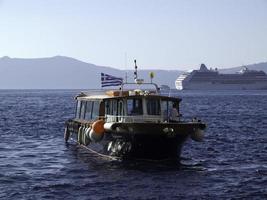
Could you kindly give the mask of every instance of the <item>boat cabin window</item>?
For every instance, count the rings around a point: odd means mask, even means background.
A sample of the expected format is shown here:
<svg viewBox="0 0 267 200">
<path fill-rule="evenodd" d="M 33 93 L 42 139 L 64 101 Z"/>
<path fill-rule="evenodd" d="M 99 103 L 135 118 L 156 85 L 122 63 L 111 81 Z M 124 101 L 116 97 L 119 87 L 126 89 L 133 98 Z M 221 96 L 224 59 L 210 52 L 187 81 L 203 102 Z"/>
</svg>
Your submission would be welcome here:
<svg viewBox="0 0 267 200">
<path fill-rule="evenodd" d="M 168 118 L 169 114 L 168 115 L 169 111 L 170 105 L 169 101 L 163 100 L 162 102 L 161 113 L 162 111 L 164 121 L 168 120 L 169 116 Z"/>
<path fill-rule="evenodd" d="M 111 115 L 117 115 L 117 100 L 109 100 L 105 102 L 105 104 L 106 114 Z"/>
<path fill-rule="evenodd" d="M 111 101 L 112 105 L 112 109 L 111 112 L 112 110 L 112 115 L 117 115 L 117 100 L 113 100 Z"/>
<path fill-rule="evenodd" d="M 118 103 L 118 115 L 120 116 L 124 116 L 125 115 L 124 110 L 124 104 L 122 100 L 121 99 Z"/>
<path fill-rule="evenodd" d="M 111 107 L 110 101 L 105 101 L 105 113 L 109 115 L 111 114 L 111 110 L 110 105 Z"/>
<path fill-rule="evenodd" d="M 93 101 L 92 104 L 93 102 L 92 108 L 93 106 L 92 113 L 92 119 L 95 119 L 99 117 L 99 110 L 100 102 L 98 101 Z"/>
<path fill-rule="evenodd" d="M 75 118 L 77 118 L 77 120 L 80 116 L 81 102 L 82 101 L 77 101 L 76 107 L 76 111 Z"/>
<path fill-rule="evenodd" d="M 179 102 L 175 101 L 172 101 L 171 103 L 171 107 L 177 109 L 178 113 L 179 111 Z"/>
<path fill-rule="evenodd" d="M 127 99 L 127 114 L 130 115 L 143 115 L 143 112 L 142 99 Z"/>
<path fill-rule="evenodd" d="M 161 112 L 163 113 L 163 117 L 164 121 L 166 120 L 170 121 L 169 120 L 179 121 L 179 102 L 177 101 L 170 101 L 162 100 L 162 105 Z"/>
<path fill-rule="evenodd" d="M 99 114 L 100 101 L 77 101 L 76 112 L 76 116 L 74 116 L 78 119 L 82 119 L 89 120 L 98 118 Z"/>
<path fill-rule="evenodd" d="M 88 120 L 92 119 L 92 110 L 93 102 L 91 101 L 87 101 L 86 105 L 85 120 Z"/>
<path fill-rule="evenodd" d="M 158 99 L 148 99 L 146 100 L 147 108 L 147 114 L 150 115 L 159 115 L 161 114 L 160 107 L 160 100 Z"/>
<path fill-rule="evenodd" d="M 170 111 L 169 120 L 174 121 L 180 121 L 179 106 L 179 102 L 172 101 L 171 104 L 170 108 L 169 109 Z"/>
<path fill-rule="evenodd" d="M 86 102 L 84 101 L 77 101 L 76 109 L 76 113 L 75 117 L 78 119 L 84 119 L 85 114 Z"/>
<path fill-rule="evenodd" d="M 80 113 L 80 117 L 78 118 L 83 119 L 84 119 L 86 106 L 86 101 L 81 101 L 81 106 Z"/>
</svg>

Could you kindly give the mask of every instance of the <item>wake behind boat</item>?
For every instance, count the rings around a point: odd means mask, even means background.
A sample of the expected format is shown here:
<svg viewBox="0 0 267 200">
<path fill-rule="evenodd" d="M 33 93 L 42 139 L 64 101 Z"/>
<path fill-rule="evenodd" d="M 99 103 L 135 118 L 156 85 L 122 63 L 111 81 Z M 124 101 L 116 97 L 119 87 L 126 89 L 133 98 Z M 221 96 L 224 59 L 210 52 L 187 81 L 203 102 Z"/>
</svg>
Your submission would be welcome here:
<svg viewBox="0 0 267 200">
<path fill-rule="evenodd" d="M 182 120 L 179 110 L 180 98 L 163 96 L 160 92 L 158 86 L 154 83 L 146 83 L 137 77 L 137 67 L 135 63 L 135 83 L 123 83 L 122 79 L 107 75 L 102 74 L 102 82 L 105 86 L 114 85 L 120 85 L 119 90 L 103 91 L 99 94 L 85 93 L 79 94 L 76 98 L 76 114 L 74 119 L 66 121 L 65 136 L 66 143 L 70 136 L 80 144 L 87 147 L 89 149 L 102 155 L 125 159 L 151 159 L 155 160 L 168 159 L 179 159 L 183 143 L 190 137 L 194 140 L 201 141 L 203 136 L 203 131 L 206 126 L 202 121 L 194 119 L 188 122 Z M 137 89 L 127 90 L 124 88 L 130 85 L 139 88 L 140 85 L 145 86 L 154 86 L 155 90 L 143 90 Z"/>
</svg>

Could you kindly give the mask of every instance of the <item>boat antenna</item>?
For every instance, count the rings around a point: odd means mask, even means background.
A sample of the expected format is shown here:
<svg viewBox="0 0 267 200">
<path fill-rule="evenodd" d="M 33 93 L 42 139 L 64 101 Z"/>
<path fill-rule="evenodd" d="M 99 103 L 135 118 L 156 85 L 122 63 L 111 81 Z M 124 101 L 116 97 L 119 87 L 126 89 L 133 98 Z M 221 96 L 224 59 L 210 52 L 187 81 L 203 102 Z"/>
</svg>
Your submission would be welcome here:
<svg viewBox="0 0 267 200">
<path fill-rule="evenodd" d="M 124 56 L 124 60 L 125 64 L 124 62 L 125 72 L 125 83 L 129 82 L 128 81 L 127 68 L 127 52 L 125 52 Z"/>
<path fill-rule="evenodd" d="M 134 60 L 135 66 L 134 76 L 134 80 L 137 80 L 138 76 L 137 73 L 137 69 L 136 60 Z"/>
<path fill-rule="evenodd" d="M 128 83 L 128 77 L 127 72 L 126 70 L 125 77 L 125 83 Z"/>
</svg>

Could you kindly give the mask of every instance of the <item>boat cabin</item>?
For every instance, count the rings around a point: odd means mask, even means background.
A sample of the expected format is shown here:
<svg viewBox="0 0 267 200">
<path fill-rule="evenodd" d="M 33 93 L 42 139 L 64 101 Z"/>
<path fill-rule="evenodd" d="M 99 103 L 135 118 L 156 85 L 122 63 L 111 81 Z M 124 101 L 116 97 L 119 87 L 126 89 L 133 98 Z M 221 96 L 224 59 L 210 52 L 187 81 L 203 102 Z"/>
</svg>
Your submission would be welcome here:
<svg viewBox="0 0 267 200">
<path fill-rule="evenodd" d="M 124 91 L 123 94 L 119 91 L 110 91 L 103 95 L 87 95 L 83 94 L 76 97 L 77 102 L 76 109 L 75 120 L 80 121 L 88 121 L 86 122 L 94 121 L 97 119 L 104 119 L 105 122 L 112 122 L 135 123 L 155 122 L 162 123 L 171 121 L 180 121 L 179 116 L 174 120 L 171 116 L 172 109 L 176 109 L 177 113 L 179 113 L 179 104 L 181 99 L 173 97 L 161 96 L 154 93 L 149 92 L 135 91 L 136 92 L 128 91 Z"/>
</svg>

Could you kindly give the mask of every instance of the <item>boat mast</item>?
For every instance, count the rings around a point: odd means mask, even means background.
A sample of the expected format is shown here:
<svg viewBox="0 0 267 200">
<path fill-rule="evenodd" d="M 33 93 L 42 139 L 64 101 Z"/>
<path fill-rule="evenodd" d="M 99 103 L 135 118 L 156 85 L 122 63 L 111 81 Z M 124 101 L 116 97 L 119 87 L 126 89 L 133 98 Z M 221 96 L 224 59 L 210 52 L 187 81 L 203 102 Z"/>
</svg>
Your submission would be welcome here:
<svg viewBox="0 0 267 200">
<path fill-rule="evenodd" d="M 128 83 L 128 76 L 126 71 L 125 76 L 125 83 Z"/>
<path fill-rule="evenodd" d="M 158 88 L 157 84 L 153 83 L 152 80 L 152 75 L 154 78 L 154 74 L 152 72 L 151 77 L 151 83 L 146 83 L 145 84 L 144 79 L 138 79 L 137 67 L 136 60 L 134 60 L 135 66 L 134 77 L 134 81 L 132 84 L 131 82 L 127 82 L 127 73 L 126 76 L 126 82 L 121 84 L 120 90 L 121 92 L 121 96 L 122 94 L 124 85 L 137 85 L 135 84 L 140 85 L 154 85 L 156 89 L 156 92 L 159 93 L 159 86 Z"/>
<path fill-rule="evenodd" d="M 128 81 L 127 68 L 127 53 L 126 51 L 124 56 L 126 57 L 124 58 L 125 64 L 124 62 L 125 66 L 124 65 L 125 68 L 125 83 L 129 82 Z"/>
<path fill-rule="evenodd" d="M 135 65 L 134 78 L 135 82 L 138 78 L 137 69 L 136 60 L 134 60 Z"/>
</svg>

